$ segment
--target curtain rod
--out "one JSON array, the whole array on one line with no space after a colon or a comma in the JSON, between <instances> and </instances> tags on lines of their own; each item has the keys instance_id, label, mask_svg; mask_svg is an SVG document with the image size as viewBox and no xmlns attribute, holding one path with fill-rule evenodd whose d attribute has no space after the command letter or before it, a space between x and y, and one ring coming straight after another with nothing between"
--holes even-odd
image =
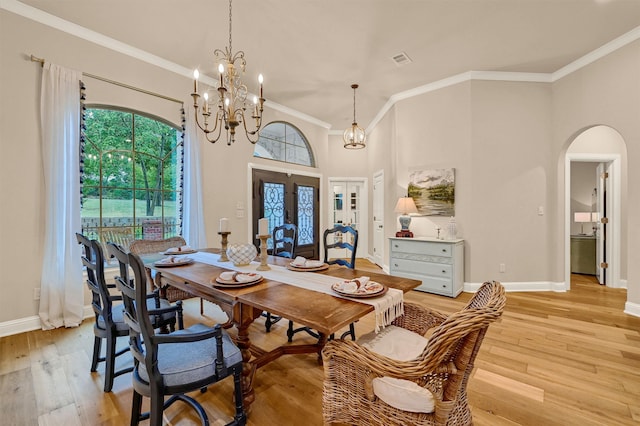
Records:
<instances>
[{"instance_id":1,"label":"curtain rod","mask_svg":"<svg viewBox=\"0 0 640 426\"><path fill-rule=\"evenodd\" d=\"M123 83L112 80L85 72L81 72L83 76L91 78L115 85L129 89L149 95L157 97L174 102L178 103L184 106L184 102L180 100L163 95ZM37 57L32 54L31 53L30 58L32 62L37 62L44 66L45 60Z\"/></svg>"}]
</instances>

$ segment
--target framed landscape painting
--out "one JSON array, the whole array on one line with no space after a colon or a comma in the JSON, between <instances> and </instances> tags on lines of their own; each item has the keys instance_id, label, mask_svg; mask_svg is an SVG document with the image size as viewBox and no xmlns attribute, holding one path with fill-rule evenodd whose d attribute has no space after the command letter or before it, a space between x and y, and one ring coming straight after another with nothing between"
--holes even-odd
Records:
<instances>
[{"instance_id":1,"label":"framed landscape painting","mask_svg":"<svg viewBox=\"0 0 640 426\"><path fill-rule=\"evenodd\" d=\"M408 191L408 195L414 199L418 212L423 215L432 216L455 216L455 176L453 167L448 169L441 169L427 170L411 172L409 178Z\"/></svg>"}]
</instances>

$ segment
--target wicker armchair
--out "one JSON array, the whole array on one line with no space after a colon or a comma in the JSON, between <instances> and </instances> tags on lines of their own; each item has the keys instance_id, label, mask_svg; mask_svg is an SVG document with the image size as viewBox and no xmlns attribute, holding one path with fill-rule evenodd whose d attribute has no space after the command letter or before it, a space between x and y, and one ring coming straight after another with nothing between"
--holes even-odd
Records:
<instances>
[{"instance_id":1,"label":"wicker armchair","mask_svg":"<svg viewBox=\"0 0 640 426\"><path fill-rule=\"evenodd\" d=\"M472 425L472 417L467 401L466 386L474 365L474 361L488 326L502 315L506 299L503 286L497 282L488 282L483 284L464 309L448 316L418 305L405 302L404 315L394 322L395 326L417 334L419 339L433 327L433 331L421 353L413 359L399 361L379 354L356 342L343 340L329 341L322 352L325 372L323 391L323 416L325 423L345 423L355 425ZM376 384L380 383L381 378L392 380L402 379L403 390L413 387L429 397L433 407L410 411L386 404L375 392ZM395 393L396 398L403 397Z\"/></svg>"},{"instance_id":2,"label":"wicker armchair","mask_svg":"<svg viewBox=\"0 0 640 426\"><path fill-rule=\"evenodd\" d=\"M171 248L184 246L186 243L183 237L178 236L168 238L159 240L136 240L130 243L129 247L129 251L139 256L143 254L150 254L164 252ZM152 272L149 268L145 268L147 276L147 282L155 284L153 285L160 289L160 296L172 302L179 300L189 299L195 296L192 294L172 286L168 286L162 287L160 281L160 273L153 276ZM201 314L203 314L203 302L201 298L200 305Z\"/></svg>"}]
</instances>

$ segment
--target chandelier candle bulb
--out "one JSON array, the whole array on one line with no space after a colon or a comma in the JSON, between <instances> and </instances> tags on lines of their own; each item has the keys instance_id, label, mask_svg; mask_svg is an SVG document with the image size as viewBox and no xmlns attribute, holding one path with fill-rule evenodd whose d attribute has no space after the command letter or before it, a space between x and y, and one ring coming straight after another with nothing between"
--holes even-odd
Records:
<instances>
[{"instance_id":1,"label":"chandelier candle bulb","mask_svg":"<svg viewBox=\"0 0 640 426\"><path fill-rule=\"evenodd\" d=\"M194 93L197 93L198 91L198 84L199 72L196 68L193 73L194 79Z\"/></svg>"},{"instance_id":2,"label":"chandelier candle bulb","mask_svg":"<svg viewBox=\"0 0 640 426\"><path fill-rule=\"evenodd\" d=\"M219 228L219 232L228 232L229 230L229 223L228 218L222 218L220 219Z\"/></svg>"},{"instance_id":3,"label":"chandelier candle bulb","mask_svg":"<svg viewBox=\"0 0 640 426\"><path fill-rule=\"evenodd\" d=\"M221 64L219 64L218 71L219 69L220 77L220 87L224 87L223 82L224 66Z\"/></svg>"},{"instance_id":4,"label":"chandelier candle bulb","mask_svg":"<svg viewBox=\"0 0 640 426\"><path fill-rule=\"evenodd\" d=\"M262 236L263 235L268 235L268 227L269 223L267 218L261 218L260 220L259 218L258 229L258 235Z\"/></svg>"}]
</instances>

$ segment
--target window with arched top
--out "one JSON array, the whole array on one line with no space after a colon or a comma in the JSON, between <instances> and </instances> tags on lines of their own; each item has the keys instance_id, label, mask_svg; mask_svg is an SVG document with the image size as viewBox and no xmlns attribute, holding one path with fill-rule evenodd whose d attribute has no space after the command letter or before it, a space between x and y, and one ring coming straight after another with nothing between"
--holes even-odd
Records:
<instances>
[{"instance_id":1,"label":"window with arched top","mask_svg":"<svg viewBox=\"0 0 640 426\"><path fill-rule=\"evenodd\" d=\"M276 121L268 124L260 131L260 135L254 150L254 157L265 158L283 162L315 167L315 162L312 150L306 138L298 128L288 122Z\"/></svg>"}]
</instances>

